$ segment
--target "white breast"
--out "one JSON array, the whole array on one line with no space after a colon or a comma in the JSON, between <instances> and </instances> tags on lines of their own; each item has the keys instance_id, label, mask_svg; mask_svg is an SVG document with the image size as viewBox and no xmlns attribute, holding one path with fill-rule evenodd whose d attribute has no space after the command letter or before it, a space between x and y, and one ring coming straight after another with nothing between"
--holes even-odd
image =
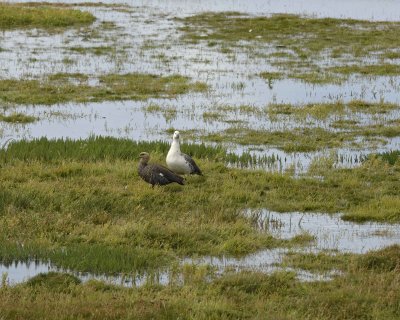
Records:
<instances>
[{"instance_id":1,"label":"white breast","mask_svg":"<svg viewBox=\"0 0 400 320\"><path fill-rule=\"evenodd\" d=\"M178 174L189 174L190 172L190 167L188 163L186 161L180 150L179 142L173 141L173 142L169 151L166 158L166 162L169 169Z\"/></svg>"}]
</instances>

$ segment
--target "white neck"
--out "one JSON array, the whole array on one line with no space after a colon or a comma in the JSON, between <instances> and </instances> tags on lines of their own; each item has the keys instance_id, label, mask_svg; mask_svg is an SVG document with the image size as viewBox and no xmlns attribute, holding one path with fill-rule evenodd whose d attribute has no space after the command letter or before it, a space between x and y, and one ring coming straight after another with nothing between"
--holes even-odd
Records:
<instances>
[{"instance_id":1,"label":"white neck","mask_svg":"<svg viewBox=\"0 0 400 320\"><path fill-rule=\"evenodd\" d=\"M180 143L179 139L173 139L173 142L172 142L170 150L173 152L180 152Z\"/></svg>"}]
</instances>

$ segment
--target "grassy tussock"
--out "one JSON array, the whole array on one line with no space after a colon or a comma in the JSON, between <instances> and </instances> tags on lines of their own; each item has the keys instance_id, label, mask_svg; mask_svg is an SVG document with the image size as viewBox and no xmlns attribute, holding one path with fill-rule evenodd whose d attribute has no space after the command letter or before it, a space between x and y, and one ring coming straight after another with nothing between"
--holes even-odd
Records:
<instances>
[{"instance_id":1,"label":"grassy tussock","mask_svg":"<svg viewBox=\"0 0 400 320\"><path fill-rule=\"evenodd\" d=\"M354 139L356 135L350 135L347 133L333 132L320 128L296 128L291 130L281 131L258 130L246 128L239 126L234 126L223 131L223 133L205 135L204 139L215 142L224 142L229 136L229 141L235 143L243 145L267 145L274 146L287 152L310 152L327 148L334 148L342 146L345 141L350 141Z\"/></svg>"},{"instance_id":2,"label":"grassy tussock","mask_svg":"<svg viewBox=\"0 0 400 320\"><path fill-rule=\"evenodd\" d=\"M71 74L59 73L50 76L46 79L40 80L0 80L0 91L2 94L0 98L0 102L15 104L36 104L49 105L68 102L90 102L116 100L145 100L152 97L155 98L166 97L170 98L192 91L203 91L207 90L207 86L203 83L190 83L186 77L175 75L162 77L154 75L133 73L129 74L109 74L98 77L100 84L96 86L90 86L88 83L88 76L81 74Z\"/></svg>"},{"instance_id":3,"label":"grassy tussock","mask_svg":"<svg viewBox=\"0 0 400 320\"><path fill-rule=\"evenodd\" d=\"M58 8L53 6L49 6L44 4L40 6L26 6L19 4L0 3L0 29L7 30L7 29L24 28L41 28L49 30L55 30L60 28L85 26L94 22L96 18L90 13L74 9Z\"/></svg>"},{"instance_id":4,"label":"grassy tussock","mask_svg":"<svg viewBox=\"0 0 400 320\"><path fill-rule=\"evenodd\" d=\"M14 113L7 116L3 115L0 114L0 121L6 122L9 123L22 123L22 124L26 123L30 123L34 122L38 120L36 117L30 116L20 113Z\"/></svg>"},{"instance_id":5,"label":"grassy tussock","mask_svg":"<svg viewBox=\"0 0 400 320\"><path fill-rule=\"evenodd\" d=\"M377 115L387 113L400 108L397 104L381 102L377 103L374 103L361 100L352 100L347 103L344 103L339 101L332 103L315 103L297 106L298 105L286 104L273 104L269 105L267 111L268 115L271 120L277 120L277 116L288 116L292 117L298 121L303 121L310 117L319 120L326 120L332 116L337 116L354 115L354 113L361 113Z\"/></svg>"},{"instance_id":6,"label":"grassy tussock","mask_svg":"<svg viewBox=\"0 0 400 320\"><path fill-rule=\"evenodd\" d=\"M349 122L344 123L342 121L339 126L344 127L349 131L333 131L322 128L306 128L300 127L289 130L280 131L258 130L236 125L222 131L224 132L208 134L201 136L203 140L221 143L227 141L242 145L249 145L272 146L280 149L286 152L308 152L345 147L362 148L368 145L373 146L378 142L382 143L381 137L395 137L400 135L400 128L397 124L379 125L375 125L367 127L358 126L357 123ZM367 140L357 141L360 137L367 137Z\"/></svg>"},{"instance_id":7,"label":"grassy tussock","mask_svg":"<svg viewBox=\"0 0 400 320\"><path fill-rule=\"evenodd\" d=\"M311 254L291 253L287 254L283 261L283 265L290 267L311 271L324 272L332 270L339 270L346 273L365 272L395 272L400 266L400 245L393 245L378 251L372 251L365 254L350 254L346 253L342 254L337 253L331 254L322 252L317 254Z\"/></svg>"},{"instance_id":8,"label":"grassy tussock","mask_svg":"<svg viewBox=\"0 0 400 320\"><path fill-rule=\"evenodd\" d=\"M0 287L0 315L8 319L35 318L59 319L70 318L113 319L117 318L130 319L274 319L322 319L326 320L353 319L398 319L400 315L400 293L398 289L400 283L399 268L399 246L394 246L386 249L351 258L346 273L329 282L309 283L301 283L296 280L294 274L289 272L278 272L270 275L254 272L225 273L220 277L211 281L207 270L200 266L183 267L184 280L182 284L173 281L170 285L164 287L150 283L140 288L124 288L112 286L95 281L81 284L70 276L54 274L47 276L38 276L32 282L13 287Z\"/></svg>"},{"instance_id":9,"label":"grassy tussock","mask_svg":"<svg viewBox=\"0 0 400 320\"><path fill-rule=\"evenodd\" d=\"M386 161L391 165L393 165L399 160L400 156L400 151L392 151L384 153L383 153L379 155L379 157Z\"/></svg>"}]
</instances>

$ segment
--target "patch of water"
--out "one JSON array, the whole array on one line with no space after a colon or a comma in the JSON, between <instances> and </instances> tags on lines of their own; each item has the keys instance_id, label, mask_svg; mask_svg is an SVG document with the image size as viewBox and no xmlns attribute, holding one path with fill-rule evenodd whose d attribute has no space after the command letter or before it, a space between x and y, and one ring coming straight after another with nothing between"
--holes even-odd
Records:
<instances>
[{"instance_id":1,"label":"patch of water","mask_svg":"<svg viewBox=\"0 0 400 320\"><path fill-rule=\"evenodd\" d=\"M245 215L251 217L260 232L268 232L277 238L288 239L306 233L315 237L315 241L304 247L267 249L241 258L221 257L215 257L185 258L181 260L181 264L209 265L217 269L219 273L229 270L250 270L270 273L281 270L295 271L301 281L314 281L329 280L338 273L334 270L324 274L315 274L304 270L290 269L283 269L280 265L285 254L289 252L315 253L323 251L357 253L361 254L373 250L400 243L400 224L392 224L372 222L360 224L342 220L340 214L307 213L296 212L282 213L265 210L249 210L244 211ZM67 271L74 274L84 281L94 279L117 285L128 286L140 286L149 281L155 283L168 284L173 277L177 281L182 281L181 276L172 275L171 271L165 271L151 274L129 275L97 275L89 273L80 273L72 271ZM8 265L0 264L0 274L6 274L8 283L12 285L22 282L38 274L53 271L66 271L56 267L49 262L36 262L27 263L23 262Z\"/></svg>"},{"instance_id":2,"label":"patch of water","mask_svg":"<svg viewBox=\"0 0 400 320\"><path fill-rule=\"evenodd\" d=\"M261 169L273 172L293 172L295 177L308 172L312 164L317 162L321 159L332 159L334 168L354 168L358 166L372 153L382 153L400 149L400 136L393 138L382 138L385 144L371 148L346 148L329 149L313 152L286 152L274 147L268 147L256 145L240 146L228 146L228 151L240 156L249 155L253 158L247 163L229 163L228 167Z\"/></svg>"},{"instance_id":3,"label":"patch of water","mask_svg":"<svg viewBox=\"0 0 400 320\"><path fill-rule=\"evenodd\" d=\"M267 210L247 210L245 214L254 218L259 229L264 230L279 238L288 239L303 233L308 233L315 236L316 240L309 248L315 251L320 251L324 250L357 253L364 253L371 250L375 250L395 244L400 244L400 224L393 224L373 222L357 223L342 220L340 214L305 213L299 212L280 213Z\"/></svg>"},{"instance_id":4,"label":"patch of water","mask_svg":"<svg viewBox=\"0 0 400 320\"><path fill-rule=\"evenodd\" d=\"M205 257L197 259L186 259L187 262L199 264L208 264L223 270L227 269L244 270L253 270L270 273L282 269L280 265L285 254L289 252L316 253L323 251L328 251L344 253L365 253L371 250L377 250L395 244L400 244L400 224L392 224L372 222L360 224L342 220L340 214L307 213L296 212L280 213L267 210L249 210L244 211L245 215L253 218L257 228L262 232L267 232L278 238L289 239L302 234L309 234L315 237L315 241L304 247L285 249L280 248L261 251L241 258L221 257L223 258ZM333 276L337 275L337 271L333 270L323 275L310 273L303 270L296 270L288 269L298 273L298 278L303 281L328 280Z\"/></svg>"},{"instance_id":5,"label":"patch of water","mask_svg":"<svg viewBox=\"0 0 400 320\"><path fill-rule=\"evenodd\" d=\"M75 275L84 282L92 280L101 281L105 283L115 285L127 287L138 287L143 285L146 283L156 283L165 285L165 284L169 283L170 275L168 272L156 272L149 274L144 273L139 275L126 275L122 274L114 275L95 274L84 272L77 272L69 270L65 270L57 267L50 262L38 261L33 262L16 262L7 265L3 264L0 264L0 273L5 279L5 283L8 285L14 285L25 282L31 278L40 274L45 274L51 272L56 272L69 273Z\"/></svg>"},{"instance_id":6,"label":"patch of water","mask_svg":"<svg viewBox=\"0 0 400 320\"><path fill-rule=\"evenodd\" d=\"M129 101L82 104L71 103L52 107L53 113L47 112L48 107L20 107L28 114L38 116L40 120L28 125L5 125L2 133L3 139L30 139L45 136L49 138L85 138L91 135L108 135L139 140L169 139L168 129L190 130L200 128L207 132L219 132L229 127L227 121L239 121L252 128L267 130L280 130L299 126L294 120L277 122L255 115L232 112L223 112L224 121L211 121L204 118L202 113L214 111L214 107L222 104L235 106L248 105L263 109L270 103L288 103L299 104L315 102L349 101L355 99L400 103L399 79L395 77L364 78L352 77L344 85L328 85L318 86L291 79L275 81L270 85L256 75L270 68L268 61L260 58L250 59L248 55L240 49L235 49L234 59L220 52L218 48L208 47L206 43L202 45L186 44L180 40L181 33L176 31L182 24L174 19L178 15L187 15L206 10L221 10L265 13L284 12L301 8L301 13L306 13L309 7L311 14L330 3L323 0L304 3L286 1L284 6L280 1L255 1L250 7L246 1L209 1L199 3L191 1L134 1L132 10L125 12L103 7L82 7L95 14L98 19L94 26L86 29L70 30L60 34L48 34L40 30L26 31L7 31L0 35L4 51L0 52L1 69L0 78L33 78L57 72L84 73L94 77L103 73L140 72L162 74L178 73L206 83L211 87L207 94L188 94L172 99L151 99L146 102ZM162 115L147 113L143 111L148 102L177 110L177 115L169 119ZM80 54L71 49L88 48L97 46L108 46L117 48L115 53L102 55ZM115 22L117 28L102 29L101 22ZM288 162L288 167L294 166L299 156L285 155L286 159L297 158ZM49 116L58 112L70 117ZM266 44L266 52L271 49ZM389 1L388 6L396 5ZM14 48L18 48L16 55ZM72 62L65 63L66 59Z\"/></svg>"}]
</instances>

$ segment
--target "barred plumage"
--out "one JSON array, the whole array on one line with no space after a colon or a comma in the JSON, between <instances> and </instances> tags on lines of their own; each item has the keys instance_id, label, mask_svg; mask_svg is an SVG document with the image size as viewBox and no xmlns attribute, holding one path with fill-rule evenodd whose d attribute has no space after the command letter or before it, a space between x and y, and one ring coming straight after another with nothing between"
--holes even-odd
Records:
<instances>
[{"instance_id":1,"label":"barred plumage","mask_svg":"<svg viewBox=\"0 0 400 320\"><path fill-rule=\"evenodd\" d=\"M164 185L169 184L175 182L181 185L184 185L184 178L176 174L167 168L161 165L157 164L148 164L149 158L150 160L150 155L146 152L142 152L139 156L140 160L138 170L139 175L142 179L150 184L154 187L154 185Z\"/></svg>"}]
</instances>

